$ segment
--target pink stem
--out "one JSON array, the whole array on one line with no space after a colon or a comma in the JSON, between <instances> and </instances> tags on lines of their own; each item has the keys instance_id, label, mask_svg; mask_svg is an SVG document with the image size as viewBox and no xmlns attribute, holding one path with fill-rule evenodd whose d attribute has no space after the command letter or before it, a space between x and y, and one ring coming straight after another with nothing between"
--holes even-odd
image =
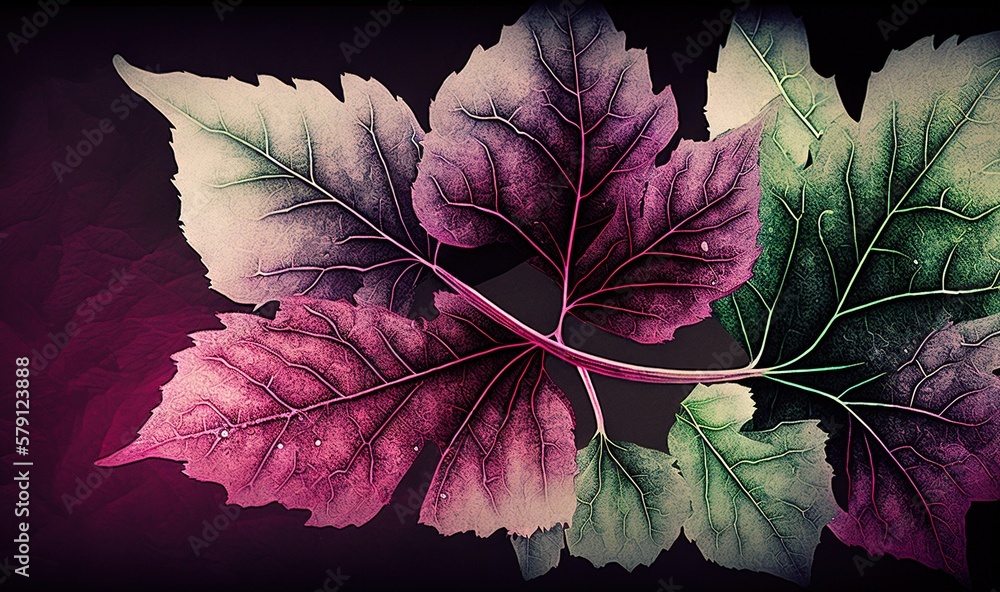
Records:
<instances>
[{"instance_id":1,"label":"pink stem","mask_svg":"<svg viewBox=\"0 0 1000 592\"><path fill-rule=\"evenodd\" d=\"M472 305L488 317L514 333L564 361L580 368L606 376L648 383L680 384L730 382L763 375L767 369L747 368L715 370L679 370L637 365L605 358L571 348L556 340L548 338L512 316L473 288L436 265L430 265L436 274L450 287L460 294Z\"/></svg>"}]
</instances>

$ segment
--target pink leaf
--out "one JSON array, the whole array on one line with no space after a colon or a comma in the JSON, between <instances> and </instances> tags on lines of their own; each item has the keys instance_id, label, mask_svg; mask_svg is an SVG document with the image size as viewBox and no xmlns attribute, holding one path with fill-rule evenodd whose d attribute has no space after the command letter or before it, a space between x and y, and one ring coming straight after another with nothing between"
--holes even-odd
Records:
<instances>
[{"instance_id":1,"label":"pink leaf","mask_svg":"<svg viewBox=\"0 0 1000 592\"><path fill-rule=\"evenodd\" d=\"M757 254L758 202L757 150L761 129L755 122L711 143L683 142L667 166L655 168L655 156L666 147L677 128L676 106L669 88L654 94L644 50L626 50L624 37L601 8L587 5L570 15L536 4L515 25L504 28L499 44L487 50L477 47L464 69L446 79L430 111L431 126L413 190L414 209L430 235L447 244L473 248L502 238L524 247L535 257L534 264L563 288L562 318L571 314L642 343L669 341L677 327L697 322L710 314L708 303L733 291L748 279Z\"/></svg>"},{"instance_id":2,"label":"pink leaf","mask_svg":"<svg viewBox=\"0 0 1000 592\"><path fill-rule=\"evenodd\" d=\"M244 314L221 314L225 330L194 333L195 346L175 355L179 372L163 389L163 400L134 442L99 463L108 467L152 457L185 461L185 473L195 479L223 483L233 504L256 507L276 501L287 507L311 510L310 526L340 526L365 524L382 508L427 441L445 450L420 517L446 534L471 530L484 537L501 528L526 537L542 526L570 519L574 510L573 477L576 470L572 411L564 396L545 373L542 351L510 337L454 295L439 294L436 303L442 314L432 322L408 320L379 307L301 298L284 300L275 320Z\"/></svg>"},{"instance_id":3,"label":"pink leaf","mask_svg":"<svg viewBox=\"0 0 1000 592\"><path fill-rule=\"evenodd\" d=\"M849 414L847 463L844 468L849 480L849 507L829 525L835 534L847 544L862 546L873 554L890 554L950 572L966 584L970 583L966 558L965 515L972 501L1000 500L1000 381L992 372L1000 366L1000 314L982 319L947 325L927 336L910 359L889 376L887 388L875 400L853 401L846 395Z\"/></svg>"}]
</instances>

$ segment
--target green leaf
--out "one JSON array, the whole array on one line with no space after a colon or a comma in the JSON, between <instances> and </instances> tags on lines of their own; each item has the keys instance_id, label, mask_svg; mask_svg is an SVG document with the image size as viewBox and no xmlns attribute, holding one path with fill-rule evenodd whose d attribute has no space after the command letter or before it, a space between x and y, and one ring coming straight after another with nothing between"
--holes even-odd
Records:
<instances>
[{"instance_id":1,"label":"green leaf","mask_svg":"<svg viewBox=\"0 0 1000 592\"><path fill-rule=\"evenodd\" d=\"M511 542L517 556L523 578L528 580L540 577L558 565L562 551L565 546L564 526L560 523L546 530L538 529L529 538L515 534L511 536Z\"/></svg>"},{"instance_id":2,"label":"green leaf","mask_svg":"<svg viewBox=\"0 0 1000 592\"><path fill-rule=\"evenodd\" d=\"M706 115L712 137L744 124L752 119L772 100L778 99L777 125L772 128L775 141L783 147L792 162L801 164L805 163L810 145L821 136L830 122L845 113L832 78L824 78L813 70L809 61L809 50L804 26L783 7L746 7L736 12L727 41L720 51L716 73L709 73L709 90Z\"/></svg>"},{"instance_id":3,"label":"green leaf","mask_svg":"<svg viewBox=\"0 0 1000 592\"><path fill-rule=\"evenodd\" d=\"M597 568L614 561L630 571L638 565L650 565L662 550L668 549L679 535L681 526L691 513L688 489L675 468L673 458L665 453L624 442L612 441L599 431L585 449L579 451L577 459L580 471L575 481L578 502L567 537L569 553L589 559Z\"/></svg>"},{"instance_id":4,"label":"green leaf","mask_svg":"<svg viewBox=\"0 0 1000 592\"><path fill-rule=\"evenodd\" d=\"M951 415L968 412L970 401L939 403L925 393L938 372L956 363L918 363L919 379L907 393L895 387L892 378L915 361L939 329L991 317L1000 309L1000 71L1000 33L947 41L935 48L930 37L890 56L883 70L872 75L860 122L841 116L828 125L821 139L813 143L814 162L806 168L791 160L781 140L789 135L783 127L805 125L787 118L766 129L761 151L762 217L770 223L757 239L763 248L751 282L713 307L720 321L741 342L769 382L753 386L762 411L754 419L755 428L769 427L792 418L819 417L834 431L830 456L848 472L860 462L887 464L867 489L850 482L848 510L877 504L876 526L864 524L856 535L844 527L834 532L848 543L863 541L868 551L912 558L968 581L963 532L940 518L958 522L964 517L963 495L941 499L940 487L914 476L916 461L906 456L909 450L945 440L929 434L954 432L955 425L980 425L984 418L956 420ZM882 518L913 497L920 507L911 520ZM941 450L950 454L974 444L979 436L960 446L957 440ZM948 467L952 457L940 462L925 451L918 461Z\"/></svg>"},{"instance_id":5,"label":"green leaf","mask_svg":"<svg viewBox=\"0 0 1000 592\"><path fill-rule=\"evenodd\" d=\"M997 141L1000 107L997 77L1000 72L1000 35L973 37L958 45L953 38L935 50L929 38L890 56L884 70L872 76L860 123L843 115L828 126L816 149L815 163L805 169L790 161L780 143L784 126L804 124L786 119L772 125L761 148L762 219L770 222L757 238L764 250L754 269L754 278L728 298L717 301L714 308L725 327L742 342L756 366L791 371L817 367L853 366L834 384L843 390L894 366L896 355L945 319L970 320L1000 311L1000 214L1000 146Z\"/></svg>"},{"instance_id":6,"label":"green leaf","mask_svg":"<svg viewBox=\"0 0 1000 592\"><path fill-rule=\"evenodd\" d=\"M803 585L808 584L813 554L823 527L835 516L837 509L831 486L833 470L825 461L824 445L827 437L813 420L786 422L766 431L741 432L739 428L751 418L754 408L749 389L735 384L718 384L710 386L698 385L683 402L668 436L668 444L692 493L693 513L684 526L686 537L697 545L706 558L727 567L767 572Z\"/></svg>"}]
</instances>

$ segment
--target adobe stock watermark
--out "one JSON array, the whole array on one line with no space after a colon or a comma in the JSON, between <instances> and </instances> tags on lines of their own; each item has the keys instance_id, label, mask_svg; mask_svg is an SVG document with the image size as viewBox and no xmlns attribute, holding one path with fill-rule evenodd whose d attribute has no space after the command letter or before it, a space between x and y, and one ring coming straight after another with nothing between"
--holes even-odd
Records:
<instances>
[{"instance_id":1,"label":"adobe stock watermark","mask_svg":"<svg viewBox=\"0 0 1000 592\"><path fill-rule=\"evenodd\" d=\"M85 476L76 478L74 491L62 494L61 499L68 515L72 515L76 507L81 505L92 496L95 491L108 481L108 477L114 472L114 468L95 466L93 470ZM122 433L119 445L123 446L131 441L141 424L137 424Z\"/></svg>"},{"instance_id":2,"label":"adobe stock watermark","mask_svg":"<svg viewBox=\"0 0 1000 592\"><path fill-rule=\"evenodd\" d=\"M334 570L328 568L325 572L326 578L320 588L318 588L313 592L337 592L343 588L346 581L350 579L350 576L342 573L339 566Z\"/></svg>"},{"instance_id":3,"label":"adobe stock watermark","mask_svg":"<svg viewBox=\"0 0 1000 592\"><path fill-rule=\"evenodd\" d=\"M883 555L873 555L866 551L864 555L856 554L853 558L853 562L857 570L860 577L864 577L866 570L872 567L885 556Z\"/></svg>"},{"instance_id":4,"label":"adobe stock watermark","mask_svg":"<svg viewBox=\"0 0 1000 592\"><path fill-rule=\"evenodd\" d=\"M735 10L727 8L721 9L716 18L702 21L703 29L694 35L686 37L686 44L683 52L676 51L671 54L678 72L683 73L684 67L693 62L726 31L726 26L731 24L736 17L736 13L747 9L750 5L750 0L729 0L738 6Z\"/></svg>"},{"instance_id":5,"label":"adobe stock watermark","mask_svg":"<svg viewBox=\"0 0 1000 592\"><path fill-rule=\"evenodd\" d=\"M369 46L374 39L386 28L391 24L393 17L401 13L404 7L401 0L389 0L384 9L376 9L369 12L372 18L363 25L354 27L355 36L351 39L353 43L341 42L339 47L345 60L349 64L355 55L360 54L362 50Z\"/></svg>"},{"instance_id":6,"label":"adobe stock watermark","mask_svg":"<svg viewBox=\"0 0 1000 592\"><path fill-rule=\"evenodd\" d=\"M21 46L26 45L30 40L35 38L44 27L54 18L58 15L62 7L68 4L70 0L39 0L37 4L40 9L32 14L21 18L21 26L18 32L9 31L7 37L14 54L18 54Z\"/></svg>"},{"instance_id":7,"label":"adobe stock watermark","mask_svg":"<svg viewBox=\"0 0 1000 592\"><path fill-rule=\"evenodd\" d=\"M346 62L350 64L353 58L360 53L391 24L393 18L401 13L404 9L403 0L389 0L383 9L370 10L369 14L372 18L362 25L353 27L354 35L350 42L340 42L339 47ZM574 15L587 0L563 0L556 6L556 11L568 16ZM225 2L239 2L243 0L215 0L216 5Z\"/></svg>"},{"instance_id":8,"label":"adobe stock watermark","mask_svg":"<svg viewBox=\"0 0 1000 592\"><path fill-rule=\"evenodd\" d=\"M12 558L8 555L0 564L0 585L1 585L7 582L15 572L15 568L12 563Z\"/></svg>"},{"instance_id":9,"label":"adobe stock watermark","mask_svg":"<svg viewBox=\"0 0 1000 592\"><path fill-rule=\"evenodd\" d=\"M891 35L898 31L903 26L908 22L910 17L914 15L928 0L905 0L900 3L893 3L891 6L891 11L887 18L879 19L876 24L884 40L887 41Z\"/></svg>"},{"instance_id":10,"label":"adobe stock watermark","mask_svg":"<svg viewBox=\"0 0 1000 592\"><path fill-rule=\"evenodd\" d=\"M674 577L670 577L666 580L660 578L657 583L658 585L657 592L680 592L683 588L683 586L674 582Z\"/></svg>"},{"instance_id":11,"label":"adobe stock watermark","mask_svg":"<svg viewBox=\"0 0 1000 592\"><path fill-rule=\"evenodd\" d=\"M221 23L223 22L227 13L234 11L237 6L241 5L243 0L213 0L212 5Z\"/></svg>"},{"instance_id":12,"label":"adobe stock watermark","mask_svg":"<svg viewBox=\"0 0 1000 592\"><path fill-rule=\"evenodd\" d=\"M430 486L433 476L430 472L426 471L422 475L424 479L421 485L415 489L411 487L407 489L407 496L404 503L399 502L393 503L393 508L401 524L405 524L408 517L416 515L420 508Z\"/></svg>"},{"instance_id":13,"label":"adobe stock watermark","mask_svg":"<svg viewBox=\"0 0 1000 592\"><path fill-rule=\"evenodd\" d=\"M94 152L96 148L100 146L107 136L116 131L115 123L109 116L100 120L96 128L80 130L82 138L74 144L66 144L65 149L65 156L60 160L54 160L51 164L52 170L59 182L63 182L65 176L78 168L82 163L84 159ZM141 97L133 91L123 93L109 104L109 109L119 122L126 120L141 103ZM159 64L153 68L145 68L159 73Z\"/></svg>"},{"instance_id":14,"label":"adobe stock watermark","mask_svg":"<svg viewBox=\"0 0 1000 592\"><path fill-rule=\"evenodd\" d=\"M203 550L208 547L217 540L220 536L240 515L242 508L237 505L219 504L220 513L210 520L203 520L202 527L201 536L191 535L187 539L195 557L199 557Z\"/></svg>"},{"instance_id":15,"label":"adobe stock watermark","mask_svg":"<svg viewBox=\"0 0 1000 592\"><path fill-rule=\"evenodd\" d=\"M94 321L98 314L114 301L136 277L129 272L126 267L119 270L113 270L111 279L107 283L107 287L96 294L87 298L77 307L75 316L63 326L62 331L47 334L49 341L39 349L32 349L31 354L31 367L33 371L39 372L45 369L61 352L68 344L72 338L79 334L84 326Z\"/></svg>"}]
</instances>

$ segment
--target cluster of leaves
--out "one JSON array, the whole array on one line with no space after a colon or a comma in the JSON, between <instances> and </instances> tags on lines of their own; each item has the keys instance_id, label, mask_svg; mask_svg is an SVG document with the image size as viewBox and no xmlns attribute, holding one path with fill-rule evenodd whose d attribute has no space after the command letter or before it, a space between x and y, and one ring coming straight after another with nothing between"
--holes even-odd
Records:
<instances>
[{"instance_id":1,"label":"cluster of leaves","mask_svg":"<svg viewBox=\"0 0 1000 592\"><path fill-rule=\"evenodd\" d=\"M423 131L407 105L377 82L344 75L342 102L316 82L210 80L186 73L152 74L114 59L123 79L173 123L184 236L202 256L214 288L239 303L280 302L277 316L223 313L224 330L195 333L194 346L175 355L178 370L137 440L99 463L115 466L153 456L183 461L188 476L225 485L231 503L308 509L312 526L362 525L381 510L426 443L442 451L419 518L443 533L508 531L526 578L555 567L564 548L596 564L648 565L684 531L708 559L725 566L767 572L806 585L821 530L828 525L843 542L940 568L966 582L964 516L972 501L1000 499L1000 294L999 175L1000 35L981 36L933 48L928 39L892 56L873 77L860 122L846 115L832 82L811 70L802 25L782 12L740 11L709 83L710 142L681 141L665 165L654 164L677 130L677 110L669 88L653 93L645 52L630 48L601 7L536 5L445 82L430 109L431 132ZM534 266L562 288L562 308L554 330L544 334L512 316L437 264L440 248L475 248L499 240L527 251ZM563 323L568 316L639 343L660 343L712 313L747 350L752 363L736 370L690 371L645 367L581 352L564 342ZM666 443L669 455L606 436L592 372L640 381L700 383L682 403ZM593 403L599 429L587 448L574 450L574 412L544 366L550 355L575 365ZM434 275L450 288L435 295L435 318L408 318L416 284ZM834 472L846 482L840 505L832 486Z\"/></svg>"}]
</instances>

